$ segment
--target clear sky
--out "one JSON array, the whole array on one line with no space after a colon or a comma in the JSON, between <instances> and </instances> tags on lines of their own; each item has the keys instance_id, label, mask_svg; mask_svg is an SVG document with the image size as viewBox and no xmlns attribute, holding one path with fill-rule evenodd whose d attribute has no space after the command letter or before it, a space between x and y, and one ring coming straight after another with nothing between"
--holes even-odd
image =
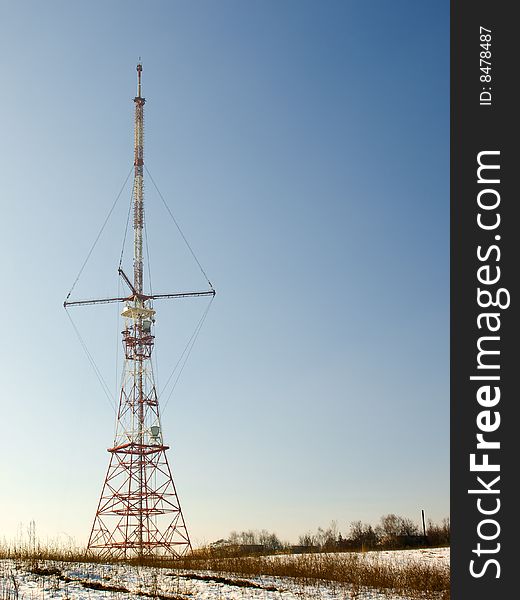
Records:
<instances>
[{"instance_id":1,"label":"clear sky","mask_svg":"<svg viewBox=\"0 0 520 600\"><path fill-rule=\"evenodd\" d=\"M114 430L114 414L61 306L132 164L135 64L142 56L147 165L218 293L188 363L163 415L165 442L188 527L196 545L224 537L232 530L267 528L296 543L299 534L336 521L343 534L354 519L373 523L390 511L419 520L421 508L436 522L449 514L449 2L347 0L88 2L1 1L0 39L2 127L0 157L2 168L2 293L0 534L10 540L34 518L40 538L87 540L106 469ZM205 285L151 184L146 180L147 226L154 290L167 292ZM118 292L117 270L130 194L127 186L73 294L78 298ZM157 304L157 357L161 389L206 305L205 298ZM114 394L120 326L114 306L78 308L71 314Z\"/></svg>"}]
</instances>

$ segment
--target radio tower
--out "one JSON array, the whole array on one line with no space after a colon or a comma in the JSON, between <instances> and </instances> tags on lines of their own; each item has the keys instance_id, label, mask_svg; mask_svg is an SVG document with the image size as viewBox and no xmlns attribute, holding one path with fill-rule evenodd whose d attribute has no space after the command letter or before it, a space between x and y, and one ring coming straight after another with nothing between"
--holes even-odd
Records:
<instances>
[{"instance_id":1,"label":"radio tower","mask_svg":"<svg viewBox=\"0 0 520 600\"><path fill-rule=\"evenodd\" d=\"M108 449L110 460L88 543L88 551L102 557L119 559L176 558L191 550L191 543L166 455L169 448L163 441L158 400L151 360L154 343L155 313L152 300L167 298L178 298L216 295L213 287L206 291L148 295L143 293L143 237L144 215L143 179L144 159L144 110L145 98L141 96L142 64L137 65L137 95L135 99L135 129L133 203L134 252L133 265L133 283L119 267L118 272L131 292L125 297L65 302L64 307L115 302L125 303L121 314L125 322L122 334L125 359L113 447Z\"/></svg>"}]
</instances>

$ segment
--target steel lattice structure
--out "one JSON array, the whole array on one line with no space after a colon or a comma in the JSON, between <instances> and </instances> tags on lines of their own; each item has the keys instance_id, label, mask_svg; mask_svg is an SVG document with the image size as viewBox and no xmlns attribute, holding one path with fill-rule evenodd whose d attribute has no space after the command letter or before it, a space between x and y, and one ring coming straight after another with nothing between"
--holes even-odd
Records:
<instances>
[{"instance_id":1,"label":"steel lattice structure","mask_svg":"<svg viewBox=\"0 0 520 600\"><path fill-rule=\"evenodd\" d=\"M119 273L131 292L127 297L65 302L64 307L112 302L124 302L122 314L124 318L123 343L125 362L120 394L114 445L108 449L110 460L88 544L88 551L109 558L135 558L139 559L182 556L191 550L191 543L166 455L168 448L163 441L158 399L151 362L154 344L155 314L152 302L157 299L216 295L213 288L204 291L149 295L143 294L143 238L144 216L143 176L144 162L144 111L145 99L141 95L141 80L142 66L140 62L137 66L138 79L135 112L133 210L134 247L133 283L119 267Z\"/></svg>"}]
</instances>

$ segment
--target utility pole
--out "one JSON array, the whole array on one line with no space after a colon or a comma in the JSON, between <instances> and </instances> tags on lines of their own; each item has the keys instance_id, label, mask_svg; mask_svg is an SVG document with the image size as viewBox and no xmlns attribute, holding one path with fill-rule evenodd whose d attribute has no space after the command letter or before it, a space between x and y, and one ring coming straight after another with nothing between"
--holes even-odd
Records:
<instances>
[{"instance_id":1,"label":"utility pole","mask_svg":"<svg viewBox=\"0 0 520 600\"><path fill-rule=\"evenodd\" d=\"M110 460L88 543L88 552L107 558L170 558L182 556L192 549L190 540L166 454L169 448L163 441L158 399L151 360L155 337L155 319L154 300L206 296L215 296L215 290L210 286L209 290L146 295L143 290L144 164L144 111L145 99L141 94L142 64L137 64L137 95L135 99L133 213L134 247L133 283L119 266L118 272L130 292L124 297L64 302L65 307L119 302L125 304L121 313L125 323L122 333L125 361L120 394L114 443L109 450Z\"/></svg>"}]
</instances>

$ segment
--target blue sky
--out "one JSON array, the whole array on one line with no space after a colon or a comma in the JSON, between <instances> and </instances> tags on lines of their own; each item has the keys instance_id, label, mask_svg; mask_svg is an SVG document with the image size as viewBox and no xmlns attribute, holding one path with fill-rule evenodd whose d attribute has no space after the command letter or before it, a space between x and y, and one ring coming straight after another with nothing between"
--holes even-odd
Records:
<instances>
[{"instance_id":1,"label":"blue sky","mask_svg":"<svg viewBox=\"0 0 520 600\"><path fill-rule=\"evenodd\" d=\"M0 43L3 119L0 159L4 173L1 193L4 342L1 347L3 435L2 439L0 534L10 539L33 518L41 538L87 540L106 469L114 424L113 413L75 337L61 304L132 164L135 63L142 56L145 103L145 162L218 292L188 364L162 417L169 458L193 542L212 542L234 530L267 528L289 541L334 519L344 534L353 519L375 523L382 514L393 512L419 520L421 508L435 521L449 513L449 132L449 2L317 1L203 1L189 2L1 2ZM154 289L161 291L205 286L151 184L146 182L146 210ZM127 187L74 292L81 297L117 292L117 268L129 199ZM205 299L158 305L157 352L160 388L206 306ZM116 389L118 326L115 308L86 307L71 313L111 388Z\"/></svg>"}]
</instances>

